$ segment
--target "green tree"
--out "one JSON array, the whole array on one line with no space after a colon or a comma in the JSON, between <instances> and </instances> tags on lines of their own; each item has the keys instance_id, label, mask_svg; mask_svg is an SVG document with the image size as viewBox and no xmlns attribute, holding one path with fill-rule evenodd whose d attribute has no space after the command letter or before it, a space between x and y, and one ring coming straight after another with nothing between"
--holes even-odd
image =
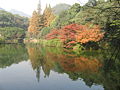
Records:
<instances>
[{"instance_id":1,"label":"green tree","mask_svg":"<svg viewBox=\"0 0 120 90\"><path fill-rule=\"evenodd\" d=\"M0 10L0 27L19 27L20 28L27 29L28 25L28 18L27 17L23 17L18 15L15 15L3 10Z\"/></svg>"},{"instance_id":2,"label":"green tree","mask_svg":"<svg viewBox=\"0 0 120 90\"><path fill-rule=\"evenodd\" d=\"M63 11L55 21L56 23L56 27L61 28L63 26L68 25L75 22L73 20L75 16L79 11L80 13L81 8L80 4L75 3L71 8L66 11Z\"/></svg>"}]
</instances>

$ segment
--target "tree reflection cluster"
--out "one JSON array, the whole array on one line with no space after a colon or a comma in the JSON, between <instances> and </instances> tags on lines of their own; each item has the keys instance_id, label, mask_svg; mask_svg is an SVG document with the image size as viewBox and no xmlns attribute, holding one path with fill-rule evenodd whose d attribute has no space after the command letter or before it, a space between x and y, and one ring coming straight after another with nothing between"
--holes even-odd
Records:
<instances>
[{"instance_id":1,"label":"tree reflection cluster","mask_svg":"<svg viewBox=\"0 0 120 90\"><path fill-rule=\"evenodd\" d=\"M70 79L75 80L83 79L84 82L90 87L93 85L101 85L103 86L105 90L118 90L120 86L120 62L119 55L115 58L117 58L116 63L114 63L115 68L112 66L109 69L107 73L105 70L106 68L107 70L110 64L112 64L113 58L109 64L105 61L111 57L111 54L108 54L104 51L88 51L80 52L82 53L78 55L76 54L71 52L71 51L59 48L45 47L44 47L37 45L35 47L30 45L28 45L27 48L29 56L30 61L33 68L36 72L36 75L39 81L40 77L40 70L42 69L45 75L45 77L47 76L49 77L51 71L57 72L61 74L66 73L69 77ZM107 67L105 66L108 65Z\"/></svg>"},{"instance_id":2,"label":"tree reflection cluster","mask_svg":"<svg viewBox=\"0 0 120 90\"><path fill-rule=\"evenodd\" d=\"M67 74L71 80L75 81L81 79L85 82L87 86L91 87L93 85L101 85L103 86L105 90L119 90L120 86L120 54L117 54L117 56L113 56L114 48L112 52L112 48L111 50L111 54L110 51L85 51L78 53L80 54L62 48L46 47L45 47L38 45L26 45L26 49L24 45L0 45L0 68L5 68L11 66L12 64L16 64L24 60L30 60L32 68L36 72L36 76L39 83L41 76L41 71L45 72L44 73L44 78L49 77L51 73L51 71L57 72L59 74Z\"/></svg>"},{"instance_id":3,"label":"tree reflection cluster","mask_svg":"<svg viewBox=\"0 0 120 90\"><path fill-rule=\"evenodd\" d=\"M25 60L27 60L28 56L27 54L27 50L26 50L24 45L9 44L4 44L0 45L0 68L5 68L12 65L13 64L17 64L22 61Z\"/></svg>"}]
</instances>

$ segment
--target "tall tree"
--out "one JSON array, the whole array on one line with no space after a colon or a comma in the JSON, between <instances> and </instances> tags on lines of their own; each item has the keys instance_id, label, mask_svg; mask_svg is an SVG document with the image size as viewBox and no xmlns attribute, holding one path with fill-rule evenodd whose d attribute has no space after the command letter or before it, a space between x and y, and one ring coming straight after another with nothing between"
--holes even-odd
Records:
<instances>
[{"instance_id":1,"label":"tall tree","mask_svg":"<svg viewBox=\"0 0 120 90\"><path fill-rule=\"evenodd\" d=\"M35 11L34 10L32 17L31 17L28 29L28 34L29 32L30 37L32 37L36 36L39 32L44 26L42 18L42 15L41 15Z\"/></svg>"},{"instance_id":2,"label":"tall tree","mask_svg":"<svg viewBox=\"0 0 120 90\"><path fill-rule=\"evenodd\" d=\"M55 15L54 15L51 7L50 4L48 8L46 4L46 7L43 14L44 22L45 26L50 26L51 22L55 19Z\"/></svg>"}]
</instances>

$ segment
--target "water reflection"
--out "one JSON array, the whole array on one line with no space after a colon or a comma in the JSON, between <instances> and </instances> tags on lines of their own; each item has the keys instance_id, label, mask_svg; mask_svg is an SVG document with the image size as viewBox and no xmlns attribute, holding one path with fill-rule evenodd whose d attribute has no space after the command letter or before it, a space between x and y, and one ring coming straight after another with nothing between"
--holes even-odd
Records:
<instances>
[{"instance_id":1,"label":"water reflection","mask_svg":"<svg viewBox=\"0 0 120 90\"><path fill-rule=\"evenodd\" d=\"M0 68L5 68L9 66L11 68L12 64L16 64L26 60L26 62L23 62L19 68L17 68L17 64L15 68L12 67L15 70L10 70L6 71L6 73L10 73L14 71L18 72L21 76L21 73L25 73L25 76L21 78L25 79L29 77L29 82L31 82L31 86L32 87L27 87L27 89L32 90L37 90L41 88L43 90L48 90L48 89L44 89L49 87L49 89L50 90L59 90L61 85L65 88L60 90L68 90L66 86L63 86L68 84L69 85L69 90L77 90L82 88L82 90L91 90L95 89L95 90L99 88L101 90L103 89L102 86L104 87L104 90L119 90L120 86L120 55L118 55L115 59L111 57L111 54L107 54L109 53L105 51L97 51L99 52L93 51L87 51L76 53L69 50L66 50L62 48L44 47L43 47L39 45L26 45L26 49L23 45L1 45L0 48ZM36 83L40 83L43 86L37 86L35 87L34 88L35 83L32 76L33 74L30 67L28 63L29 63L36 74L36 77L38 82ZM49 86L53 83L55 83L57 87L53 89L53 88ZM71 86L72 81L76 82L77 83L73 85L77 87L75 87ZM13 76L19 76L17 73ZM20 83L24 83L26 84L24 80ZM61 81L59 81L59 78L62 78ZM27 90L24 88L20 89L23 90ZM112 58L111 59L108 63L109 58ZM61 77L57 75L62 75L62 77ZM85 82L85 85L81 84ZM12 89L8 89L9 90L14 90ZM111 67L108 65L112 65ZM81 88L79 86L80 84ZM4 89L4 90L8 90L6 89ZM67 75L68 77L65 76ZM58 80L59 82L56 81ZM35 89L30 89L33 88Z\"/></svg>"},{"instance_id":2,"label":"water reflection","mask_svg":"<svg viewBox=\"0 0 120 90\"><path fill-rule=\"evenodd\" d=\"M105 68L106 69L105 65L108 65L109 68L110 62L109 64L105 62L106 59L112 56L107 54L101 51L101 53L96 52L85 52L81 55L76 55L66 50L61 49L57 48L56 49L54 48L48 47L44 48L39 46L36 46L35 48L32 46L28 46L27 49L28 49L29 57L30 58L33 69L36 70L36 75L39 82L40 76L40 70L41 68L44 72L46 78L47 75L49 78L50 72L51 70L60 73L65 73L70 76L68 77L73 80L77 80L81 78L82 78L86 85L90 87L95 84L102 85L103 85L105 90L110 90L115 89L113 90L118 90L118 89L120 85L120 76L119 78L120 72L120 68L119 66L117 70L117 68L113 70L112 71L113 67L110 68L112 68L111 71L106 74ZM119 65L120 67L120 61L116 61L118 62L113 64L118 66ZM115 60L110 60L113 61ZM114 78L114 82L113 80ZM116 76L113 76L114 75Z\"/></svg>"},{"instance_id":3,"label":"water reflection","mask_svg":"<svg viewBox=\"0 0 120 90\"><path fill-rule=\"evenodd\" d=\"M39 46L37 47L38 46L34 47L36 48L28 46L27 48L28 50L29 58L31 62L31 64L33 68L36 72L36 75L39 81L40 68L41 69L44 71L45 77L48 76L49 76L51 70L52 70L59 73L67 73L72 80L76 80L80 77L74 77L75 75L72 76L68 73L79 73L79 72L92 74L93 73L95 74L99 72L99 69L102 65L99 60L98 60L95 58L91 57L77 56L74 54L69 54L63 50L62 49L60 53L60 51L57 47L57 49L53 48L48 48L50 47L44 48ZM58 50L59 52L56 51Z\"/></svg>"},{"instance_id":4,"label":"water reflection","mask_svg":"<svg viewBox=\"0 0 120 90\"><path fill-rule=\"evenodd\" d=\"M16 64L24 60L27 60L28 57L26 52L27 52L24 46L25 45L20 45L12 44L14 45L6 44L8 45L4 44L6 45L0 45L0 68L4 68L13 65L11 64Z\"/></svg>"}]
</instances>

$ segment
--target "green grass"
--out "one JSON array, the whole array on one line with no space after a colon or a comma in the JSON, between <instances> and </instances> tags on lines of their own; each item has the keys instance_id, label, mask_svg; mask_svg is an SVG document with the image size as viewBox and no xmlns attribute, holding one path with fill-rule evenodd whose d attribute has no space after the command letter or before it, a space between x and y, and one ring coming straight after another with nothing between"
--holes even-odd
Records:
<instances>
[{"instance_id":1,"label":"green grass","mask_svg":"<svg viewBox=\"0 0 120 90\"><path fill-rule=\"evenodd\" d=\"M62 47L63 46L61 41L58 39L54 39L50 40L40 40L40 42L39 43L45 46L58 47Z\"/></svg>"}]
</instances>

